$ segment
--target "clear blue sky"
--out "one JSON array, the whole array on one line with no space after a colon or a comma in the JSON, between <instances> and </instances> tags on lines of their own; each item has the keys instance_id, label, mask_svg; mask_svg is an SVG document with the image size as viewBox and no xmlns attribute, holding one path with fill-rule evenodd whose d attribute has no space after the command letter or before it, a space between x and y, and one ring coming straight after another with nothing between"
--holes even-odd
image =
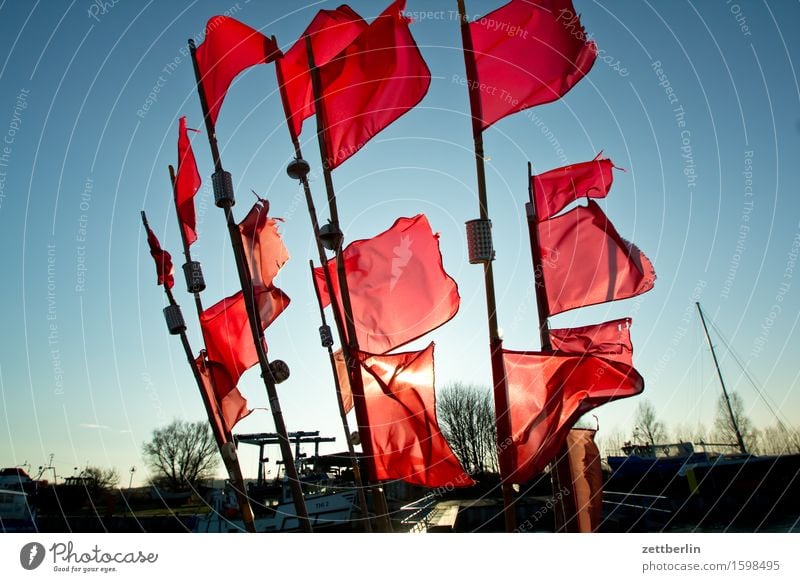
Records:
<instances>
[{"instance_id":1,"label":"clear blue sky","mask_svg":"<svg viewBox=\"0 0 800 582\"><path fill-rule=\"evenodd\" d=\"M797 2L574 1L602 52L590 75L562 100L500 121L486 134L490 211L495 224L499 318L509 349L538 348L525 210L527 160L539 171L592 158L601 149L628 173L617 173L611 195L602 205L620 233L648 253L659 275L655 290L639 298L554 317L556 327L632 315L636 364L647 381L646 394L667 424L712 422L718 389L693 305L698 298L788 420L796 424L800 401L797 364L800 270L789 257L800 233L799 168L800 98L795 63L800 62L800 45L794 25L800 18ZM185 54L186 38L200 36L207 18L224 11L290 45L319 8L334 8L338 2L299 3L228 1L90 3L59 3L7 1L0 3L0 140L0 239L3 249L0 366L0 466L44 464L51 452L60 476L86 464L117 467L127 485L127 468L137 466L136 483L145 473L139 450L153 429L175 418L203 419L202 406L177 338L167 335L161 312L163 301L137 214L146 208L153 228L181 265L180 247L166 166L175 162L177 119L186 114L192 127L202 124L192 68ZM334 173L347 239L371 237L399 217L424 212L441 236L445 267L459 283L463 306L454 320L435 333L438 385L457 380L488 384L490 377L481 269L467 263L463 222L478 216L467 95L458 81L464 70L454 2L409 0L409 11L419 13L412 30L435 78L426 99ZM318 319L306 261L316 255L301 190L283 172L291 150L271 65L248 70L230 90L217 125L225 164L238 192L237 219L251 206L250 188L270 199L274 215L286 217L283 232L292 257L278 280L293 302L267 333L271 357L286 360L293 375L280 389L289 430L319 430L339 441L328 450L344 448L326 355L318 343ZM210 192L211 161L204 134L193 141L205 187L197 197L201 240L192 248L203 264L209 286L203 297L207 305L236 290L237 281L222 216ZM728 357L721 353L729 385L740 392L757 425L775 422ZM630 428L637 399L605 406L598 411L602 432ZM195 350L202 347L192 305L179 275L176 286ZM240 385L253 407L267 406L258 375L251 370ZM259 409L236 428L243 432L273 430L269 413ZM369 20L381 11L389 0L355 0L350 5ZM468 11L483 15L501 2L470 0ZM255 455L243 450L245 474L255 475ZM308 141L305 156L318 168L316 144ZM321 180L313 184L319 206L324 206ZM311 140L311 122L302 137Z\"/></svg>"}]
</instances>

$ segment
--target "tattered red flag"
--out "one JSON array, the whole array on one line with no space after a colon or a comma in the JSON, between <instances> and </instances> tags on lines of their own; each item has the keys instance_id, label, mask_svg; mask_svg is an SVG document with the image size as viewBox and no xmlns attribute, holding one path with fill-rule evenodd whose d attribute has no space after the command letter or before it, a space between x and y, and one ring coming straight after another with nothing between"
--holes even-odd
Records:
<instances>
[{"instance_id":1,"label":"tattered red flag","mask_svg":"<svg viewBox=\"0 0 800 582\"><path fill-rule=\"evenodd\" d=\"M205 341L209 360L223 365L235 385L243 373L258 362L258 354L254 344L243 294L240 291L203 311L200 318L201 327ZM255 297L264 330L288 305L290 300L280 289L273 287L269 289L260 288L255 290Z\"/></svg>"},{"instance_id":2,"label":"tattered red flag","mask_svg":"<svg viewBox=\"0 0 800 582\"><path fill-rule=\"evenodd\" d=\"M427 487L453 486L458 487L473 485L473 481L464 471L441 432L436 417L434 386L434 344L421 351L389 355L362 354L361 369L364 386L364 397L367 416L366 422L369 426L377 480L397 479Z\"/></svg>"},{"instance_id":3,"label":"tattered red flag","mask_svg":"<svg viewBox=\"0 0 800 582\"><path fill-rule=\"evenodd\" d=\"M178 150L178 164L175 178L174 193L178 219L188 245L192 244L197 240L194 198L201 185L201 180L187 131L186 116L180 118L179 123Z\"/></svg>"},{"instance_id":4,"label":"tattered red flag","mask_svg":"<svg viewBox=\"0 0 800 582\"><path fill-rule=\"evenodd\" d=\"M150 249L150 253L155 262L157 273L157 285L165 285L167 289L171 289L174 285L174 269L170 253L162 249L158 239L149 226L145 223L148 244Z\"/></svg>"},{"instance_id":5,"label":"tattered red flag","mask_svg":"<svg viewBox=\"0 0 800 582\"><path fill-rule=\"evenodd\" d=\"M336 375L338 380L340 395L345 413L349 413L352 409L354 405L352 392L349 379L349 373L343 351L341 349L334 351L334 359L336 370Z\"/></svg>"},{"instance_id":6,"label":"tattered red flag","mask_svg":"<svg viewBox=\"0 0 800 582\"><path fill-rule=\"evenodd\" d=\"M355 39L368 25L356 12L345 4L333 10L320 10L299 39L281 58L276 60L276 72L286 117L291 135L295 138L301 134L303 121L315 113L314 100L305 41L306 36L310 37L316 66L320 67L325 65Z\"/></svg>"},{"instance_id":7,"label":"tattered red flag","mask_svg":"<svg viewBox=\"0 0 800 582\"><path fill-rule=\"evenodd\" d=\"M268 216L269 205L267 201L259 200L251 209L239 226L246 258L250 267L252 281L254 288L268 288L272 287L274 279L281 268L289 259L289 254L278 231L278 225L281 220Z\"/></svg>"},{"instance_id":8,"label":"tattered red flag","mask_svg":"<svg viewBox=\"0 0 800 582\"><path fill-rule=\"evenodd\" d=\"M564 95L589 72L597 56L596 46L587 36L570 0L513 0L469 24L474 58L475 78L470 75L468 66L468 82L473 85L472 112L484 130L503 117L528 108L553 101Z\"/></svg>"},{"instance_id":9,"label":"tattered red flag","mask_svg":"<svg viewBox=\"0 0 800 582\"><path fill-rule=\"evenodd\" d=\"M653 289L656 276L651 262L636 246L619 236L611 223L596 203L590 200L588 206L576 208L562 215L538 224L544 283L547 296L549 314L552 315L575 308L632 297Z\"/></svg>"},{"instance_id":10,"label":"tattered red flag","mask_svg":"<svg viewBox=\"0 0 800 582\"><path fill-rule=\"evenodd\" d=\"M599 451L594 439L596 431L592 429L573 429L568 432L566 440L568 455L568 462L572 480L572 494L575 507L575 518L577 522L577 531L583 533L596 532L602 518L603 477Z\"/></svg>"},{"instance_id":11,"label":"tattered red flag","mask_svg":"<svg viewBox=\"0 0 800 582\"><path fill-rule=\"evenodd\" d=\"M514 483L526 482L534 477L556 456L573 424L586 412L606 402L639 394L644 388L644 380L633 367L615 361L588 355L571 355L558 353L520 352L503 350L503 358L508 386L509 410L511 429L513 469L509 476Z\"/></svg>"},{"instance_id":12,"label":"tattered red flag","mask_svg":"<svg viewBox=\"0 0 800 582\"><path fill-rule=\"evenodd\" d=\"M208 399L212 404L212 411L214 428L222 438L223 442L227 442L227 436L239 420L253 412L247 408L247 401L241 394L223 365L207 360L202 353L195 361L202 380L202 386Z\"/></svg>"},{"instance_id":13,"label":"tattered red flag","mask_svg":"<svg viewBox=\"0 0 800 582\"><path fill-rule=\"evenodd\" d=\"M551 329L549 333L553 350L574 355L587 354L598 356L632 366L633 349L630 337L630 328L632 321L629 317L597 324L573 328Z\"/></svg>"},{"instance_id":14,"label":"tattered red flag","mask_svg":"<svg viewBox=\"0 0 800 582\"><path fill-rule=\"evenodd\" d=\"M220 108L228 90L235 77L245 69L255 65L271 62L279 56L280 52L275 42L256 30L230 17L218 15L211 18L207 23L205 39L197 48L196 57L201 79L201 85L207 102L212 125L216 124Z\"/></svg>"},{"instance_id":15,"label":"tattered red flag","mask_svg":"<svg viewBox=\"0 0 800 582\"><path fill-rule=\"evenodd\" d=\"M459 311L460 299L456 282L444 271L437 235L433 233L425 215L420 214L412 218L399 218L390 229L370 239L355 241L342 251L359 348L370 353L382 354L420 337L449 321ZM328 305L330 300L322 267L315 268L315 282L319 287L323 305ZM342 305L335 260L330 260L328 266L340 310Z\"/></svg>"},{"instance_id":16,"label":"tattered red flag","mask_svg":"<svg viewBox=\"0 0 800 582\"><path fill-rule=\"evenodd\" d=\"M536 205L537 220L542 221L554 216L571 202L583 197L598 198L603 198L608 194L613 182L612 168L615 167L609 158L600 158L600 153L594 160L566 166L533 176L531 183Z\"/></svg>"},{"instance_id":17,"label":"tattered red flag","mask_svg":"<svg viewBox=\"0 0 800 582\"><path fill-rule=\"evenodd\" d=\"M420 102L427 92L431 79L430 72L409 30L409 20L403 15L407 0L396 0L365 29L337 56L319 68L322 87L321 101L323 110L327 151L323 162L330 169L335 168L357 152L373 137Z\"/></svg>"}]
</instances>

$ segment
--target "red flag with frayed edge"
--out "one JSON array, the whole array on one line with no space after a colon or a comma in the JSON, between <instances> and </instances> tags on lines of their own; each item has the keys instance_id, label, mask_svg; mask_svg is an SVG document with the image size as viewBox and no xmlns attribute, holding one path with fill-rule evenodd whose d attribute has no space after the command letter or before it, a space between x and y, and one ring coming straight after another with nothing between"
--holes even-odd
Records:
<instances>
[{"instance_id":1,"label":"red flag with frayed edge","mask_svg":"<svg viewBox=\"0 0 800 582\"><path fill-rule=\"evenodd\" d=\"M519 352L503 350L503 358L507 381L511 429L513 469L510 476L512 482L523 483L533 478L557 455L574 423L586 412L606 402L638 394L644 389L644 380L633 367L603 358L587 355L571 355L559 353Z\"/></svg>"},{"instance_id":2,"label":"red flag with frayed edge","mask_svg":"<svg viewBox=\"0 0 800 582\"><path fill-rule=\"evenodd\" d=\"M473 113L483 130L504 117L531 107L557 100L565 94L588 73L595 61L597 54L596 44L589 40L570 0L513 0L469 24L474 54L466 53L466 58L474 58L476 78L470 78L468 82L473 85Z\"/></svg>"},{"instance_id":3,"label":"red flag with frayed edge","mask_svg":"<svg viewBox=\"0 0 800 582\"><path fill-rule=\"evenodd\" d=\"M460 299L456 283L444 270L437 235L433 233L425 215L420 214L412 218L399 218L390 229L372 238L353 242L342 251L359 348L370 353L382 354L420 337L449 321L459 311ZM315 279L324 305L329 305L330 299L322 267L314 270ZM328 266L340 310L342 305L335 260L330 260Z\"/></svg>"},{"instance_id":4,"label":"red flag with frayed edge","mask_svg":"<svg viewBox=\"0 0 800 582\"><path fill-rule=\"evenodd\" d=\"M436 417L434 385L434 344L421 351L389 355L362 354L360 364L364 387L364 397L369 426L377 480L397 479L426 487L454 486L459 487L473 485L473 481L464 471L441 432Z\"/></svg>"},{"instance_id":5,"label":"red flag with frayed edge","mask_svg":"<svg viewBox=\"0 0 800 582\"><path fill-rule=\"evenodd\" d=\"M267 201L260 200L252 208L243 221L239 224L245 255L249 264L254 288L270 288L281 267L289 260L289 254L278 231L278 226L282 219L268 217L269 205Z\"/></svg>"},{"instance_id":6,"label":"red flag with frayed edge","mask_svg":"<svg viewBox=\"0 0 800 582\"><path fill-rule=\"evenodd\" d=\"M343 5L333 10L320 10L299 39L281 58L276 60L276 71L286 117L291 135L295 138L301 134L303 121L315 113L314 99L306 49L305 36L310 37L316 66L320 67L325 65L352 42L368 25L360 16L347 5Z\"/></svg>"},{"instance_id":7,"label":"red flag with frayed edge","mask_svg":"<svg viewBox=\"0 0 800 582\"><path fill-rule=\"evenodd\" d=\"M233 381L225 369L223 365L209 361L201 354L195 361L202 380L202 385L207 397L212 404L212 412L214 428L222 438L223 442L228 442L226 435L230 433L238 421L253 412L247 408L247 401L241 394Z\"/></svg>"},{"instance_id":8,"label":"red flag with frayed edge","mask_svg":"<svg viewBox=\"0 0 800 582\"><path fill-rule=\"evenodd\" d=\"M633 349L629 332L632 321L629 317L597 324L573 328L551 329L549 333L553 350L573 355L588 354L619 362L629 366L633 365L632 359Z\"/></svg>"},{"instance_id":9,"label":"red flag with frayed edge","mask_svg":"<svg viewBox=\"0 0 800 582\"><path fill-rule=\"evenodd\" d=\"M652 289L656 278L655 271L650 261L636 246L619 236L611 223L596 203L590 200L588 206L576 208L564 214L538 224L544 283L547 296L549 316L572 309L636 296Z\"/></svg>"},{"instance_id":10,"label":"red flag with frayed edge","mask_svg":"<svg viewBox=\"0 0 800 582\"><path fill-rule=\"evenodd\" d=\"M409 22L403 14L406 0L396 0L366 28L339 54L319 69L322 87L321 101L323 110L327 151L323 163L333 170L363 147L369 140L419 103L427 92L431 79L430 72L409 30Z\"/></svg>"},{"instance_id":11,"label":"red flag with frayed edge","mask_svg":"<svg viewBox=\"0 0 800 582\"><path fill-rule=\"evenodd\" d=\"M600 159L599 155L594 160L571 165L555 169L532 177L531 182L536 208L536 220L541 221L546 220L559 212L571 202L584 197L597 198L602 198L606 197L613 183L612 168L615 167L609 158Z\"/></svg>"},{"instance_id":12,"label":"red flag with frayed edge","mask_svg":"<svg viewBox=\"0 0 800 582\"><path fill-rule=\"evenodd\" d=\"M202 87L207 102L212 125L216 124L219 112L228 90L235 77L245 69L255 65L269 63L276 59L280 54L278 47L272 40L256 30L230 17L219 15L211 18L207 23L205 39L196 51L196 58L200 73Z\"/></svg>"},{"instance_id":13,"label":"red flag with frayed edge","mask_svg":"<svg viewBox=\"0 0 800 582\"><path fill-rule=\"evenodd\" d=\"M166 286L170 290L174 285L174 269L170 253L162 249L158 239L149 226L145 225L150 253L155 262L157 274L157 284Z\"/></svg>"},{"instance_id":14,"label":"red flag with frayed edge","mask_svg":"<svg viewBox=\"0 0 800 582\"><path fill-rule=\"evenodd\" d=\"M209 359L224 366L234 384L236 384L243 373L258 362L258 356L251 332L243 293L240 291L203 311L200 321ZM256 301L264 330L288 305L290 300L280 289L273 287L269 289L255 289Z\"/></svg>"},{"instance_id":15,"label":"red flag with frayed edge","mask_svg":"<svg viewBox=\"0 0 800 582\"><path fill-rule=\"evenodd\" d=\"M592 429L573 429L568 432L566 441L568 453L568 462L571 474L573 499L576 511L577 531L584 533L588 533L596 531L600 524L602 518L603 476L599 451L594 438L596 431Z\"/></svg>"},{"instance_id":16,"label":"red flag with frayed edge","mask_svg":"<svg viewBox=\"0 0 800 582\"><path fill-rule=\"evenodd\" d=\"M194 198L201 185L201 179L197 167L196 162L188 135L188 130L186 124L186 116L180 118L179 123L178 150L178 164L174 188L175 202L179 221L188 245L194 243L197 239Z\"/></svg>"}]
</instances>

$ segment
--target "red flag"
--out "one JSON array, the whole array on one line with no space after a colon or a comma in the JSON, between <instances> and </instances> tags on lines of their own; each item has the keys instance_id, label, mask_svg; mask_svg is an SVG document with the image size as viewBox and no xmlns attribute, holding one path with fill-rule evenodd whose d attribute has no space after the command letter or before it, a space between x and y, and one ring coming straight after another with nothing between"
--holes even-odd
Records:
<instances>
[{"instance_id":1,"label":"red flag","mask_svg":"<svg viewBox=\"0 0 800 582\"><path fill-rule=\"evenodd\" d=\"M254 288L271 288L276 275L289 258L288 252L278 231L278 223L281 219L268 217L269 203L265 201L258 201L239 225L245 254L249 264Z\"/></svg>"},{"instance_id":2,"label":"red flag","mask_svg":"<svg viewBox=\"0 0 800 582\"><path fill-rule=\"evenodd\" d=\"M573 500L576 509L575 516L577 520L577 532L588 533L596 531L600 524L602 517L602 499L603 477L600 458L600 454L594 439L595 429L571 429L567 435L568 461L571 475Z\"/></svg>"},{"instance_id":3,"label":"red flag","mask_svg":"<svg viewBox=\"0 0 800 582\"><path fill-rule=\"evenodd\" d=\"M468 82L472 88L472 114L479 120L482 131L504 117L528 108L553 101L564 95L589 72L596 58L597 50L594 42L589 41L570 0L513 0L468 25L473 47L476 78L469 78Z\"/></svg>"},{"instance_id":4,"label":"red flag","mask_svg":"<svg viewBox=\"0 0 800 582\"><path fill-rule=\"evenodd\" d=\"M550 315L576 308L636 296L652 289L656 276L651 262L637 247L620 237L608 219L596 203L590 200L588 206L576 208L562 215L538 224L544 281Z\"/></svg>"},{"instance_id":5,"label":"red flag","mask_svg":"<svg viewBox=\"0 0 800 582\"><path fill-rule=\"evenodd\" d=\"M427 92L430 82L430 72L409 30L409 22L403 14L406 0L396 0L335 58L320 68L327 149L325 164L332 170L362 148L370 139L419 103Z\"/></svg>"},{"instance_id":6,"label":"red flag","mask_svg":"<svg viewBox=\"0 0 800 582\"><path fill-rule=\"evenodd\" d=\"M556 351L574 355L587 354L593 355L632 366L632 356L633 350L629 331L632 320L628 317L598 324L574 328L554 329L549 330L552 348Z\"/></svg>"},{"instance_id":7,"label":"red flag","mask_svg":"<svg viewBox=\"0 0 800 582\"><path fill-rule=\"evenodd\" d=\"M201 180L187 131L186 116L180 118L179 123L178 150L178 165L174 188L175 202L179 221L188 245L192 244L197 240L194 198L201 185Z\"/></svg>"},{"instance_id":8,"label":"red flag","mask_svg":"<svg viewBox=\"0 0 800 582\"><path fill-rule=\"evenodd\" d=\"M598 357L582 355L551 354L536 352L516 352L503 350L503 356L508 386L509 409L511 425L513 458L512 480L518 484L531 479L553 459L563 444L568 432L580 416L601 404L640 393L644 387L644 381L635 369L624 364Z\"/></svg>"},{"instance_id":9,"label":"red flag","mask_svg":"<svg viewBox=\"0 0 800 582\"><path fill-rule=\"evenodd\" d=\"M247 402L241 394L223 366L215 362L208 361L202 354L195 361L201 376L203 388L209 400L212 404L214 427L223 438L223 442L227 442L227 435L231 431L238 421L250 414L251 410L247 409Z\"/></svg>"},{"instance_id":10,"label":"red flag","mask_svg":"<svg viewBox=\"0 0 800 582\"><path fill-rule=\"evenodd\" d=\"M245 69L252 66L271 62L281 54L275 42L256 30L230 17L219 15L211 18L207 23L205 41L197 48L196 58L200 73L202 87L208 104L209 114L212 124L216 124L219 111L226 94L234 78Z\"/></svg>"},{"instance_id":11,"label":"red flag","mask_svg":"<svg viewBox=\"0 0 800 582\"><path fill-rule=\"evenodd\" d=\"M353 312L353 317L360 349L373 353L382 354L422 336L450 320L458 311L460 300L456 283L444 270L437 235L433 233L425 215L420 214L412 218L399 218L391 228L373 238L353 242L344 249L343 256ZM323 270L317 267L315 277L324 306L330 302ZM342 304L338 283L335 261L331 260L328 265L340 309Z\"/></svg>"},{"instance_id":12,"label":"red flag","mask_svg":"<svg viewBox=\"0 0 800 582\"><path fill-rule=\"evenodd\" d=\"M296 43L280 59L276 60L276 71L285 112L291 135L295 138L301 134L303 121L315 113L312 85L308 67L308 57L305 44L305 36L310 37L316 66L320 67L325 65L348 45L367 27L367 23L347 5L343 5L334 10L320 10Z\"/></svg>"},{"instance_id":13,"label":"red flag","mask_svg":"<svg viewBox=\"0 0 800 582\"><path fill-rule=\"evenodd\" d=\"M594 160L558 168L532 177L532 190L534 194L538 222L546 220L559 212L569 203L582 197L603 198L609 193L613 180L612 170L615 166L608 158L600 159L599 155Z\"/></svg>"},{"instance_id":14,"label":"red flag","mask_svg":"<svg viewBox=\"0 0 800 582\"><path fill-rule=\"evenodd\" d=\"M441 433L436 417L434 387L434 343L421 351L390 355L363 354L364 359L361 363L365 403L370 429L377 480L397 479L427 487L451 486L456 487L473 485L472 479L466 474Z\"/></svg>"},{"instance_id":15,"label":"red flag","mask_svg":"<svg viewBox=\"0 0 800 582\"><path fill-rule=\"evenodd\" d=\"M145 226L147 233L147 237L150 253L155 262L157 273L157 285L166 285L166 289L171 289L174 285L174 269L170 253L161 249L159 241L149 226L145 222Z\"/></svg>"},{"instance_id":16,"label":"red flag","mask_svg":"<svg viewBox=\"0 0 800 582\"><path fill-rule=\"evenodd\" d=\"M200 322L208 353L209 360L222 364L230 376L232 383L236 384L243 373L258 362L258 355L254 344L243 294L240 291L233 295L204 310L200 318ZM273 287L269 289L256 289L256 302L259 309L262 324L264 329L289 305L289 298L280 289Z\"/></svg>"}]
</instances>

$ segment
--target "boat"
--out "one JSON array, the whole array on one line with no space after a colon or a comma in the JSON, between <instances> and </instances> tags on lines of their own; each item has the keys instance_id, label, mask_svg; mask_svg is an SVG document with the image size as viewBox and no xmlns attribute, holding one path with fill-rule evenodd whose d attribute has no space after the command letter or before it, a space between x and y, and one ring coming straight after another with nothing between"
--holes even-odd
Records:
<instances>
[{"instance_id":1,"label":"boat","mask_svg":"<svg viewBox=\"0 0 800 582\"><path fill-rule=\"evenodd\" d=\"M36 532L36 512L29 501L29 495L23 491L11 489L0 489L0 530L4 533L15 533Z\"/></svg>"},{"instance_id":2,"label":"boat","mask_svg":"<svg viewBox=\"0 0 800 582\"><path fill-rule=\"evenodd\" d=\"M748 452L735 418L702 310L698 302L697 307L719 378L722 390L737 438L735 443L626 443L620 455L608 455L607 460L610 472L604 486L604 503L607 507L606 520L621 520L627 523L651 522L658 513L659 530L678 524L699 526L712 523L729 527L739 524L748 530L800 513L800 454L758 455Z\"/></svg>"}]
</instances>

